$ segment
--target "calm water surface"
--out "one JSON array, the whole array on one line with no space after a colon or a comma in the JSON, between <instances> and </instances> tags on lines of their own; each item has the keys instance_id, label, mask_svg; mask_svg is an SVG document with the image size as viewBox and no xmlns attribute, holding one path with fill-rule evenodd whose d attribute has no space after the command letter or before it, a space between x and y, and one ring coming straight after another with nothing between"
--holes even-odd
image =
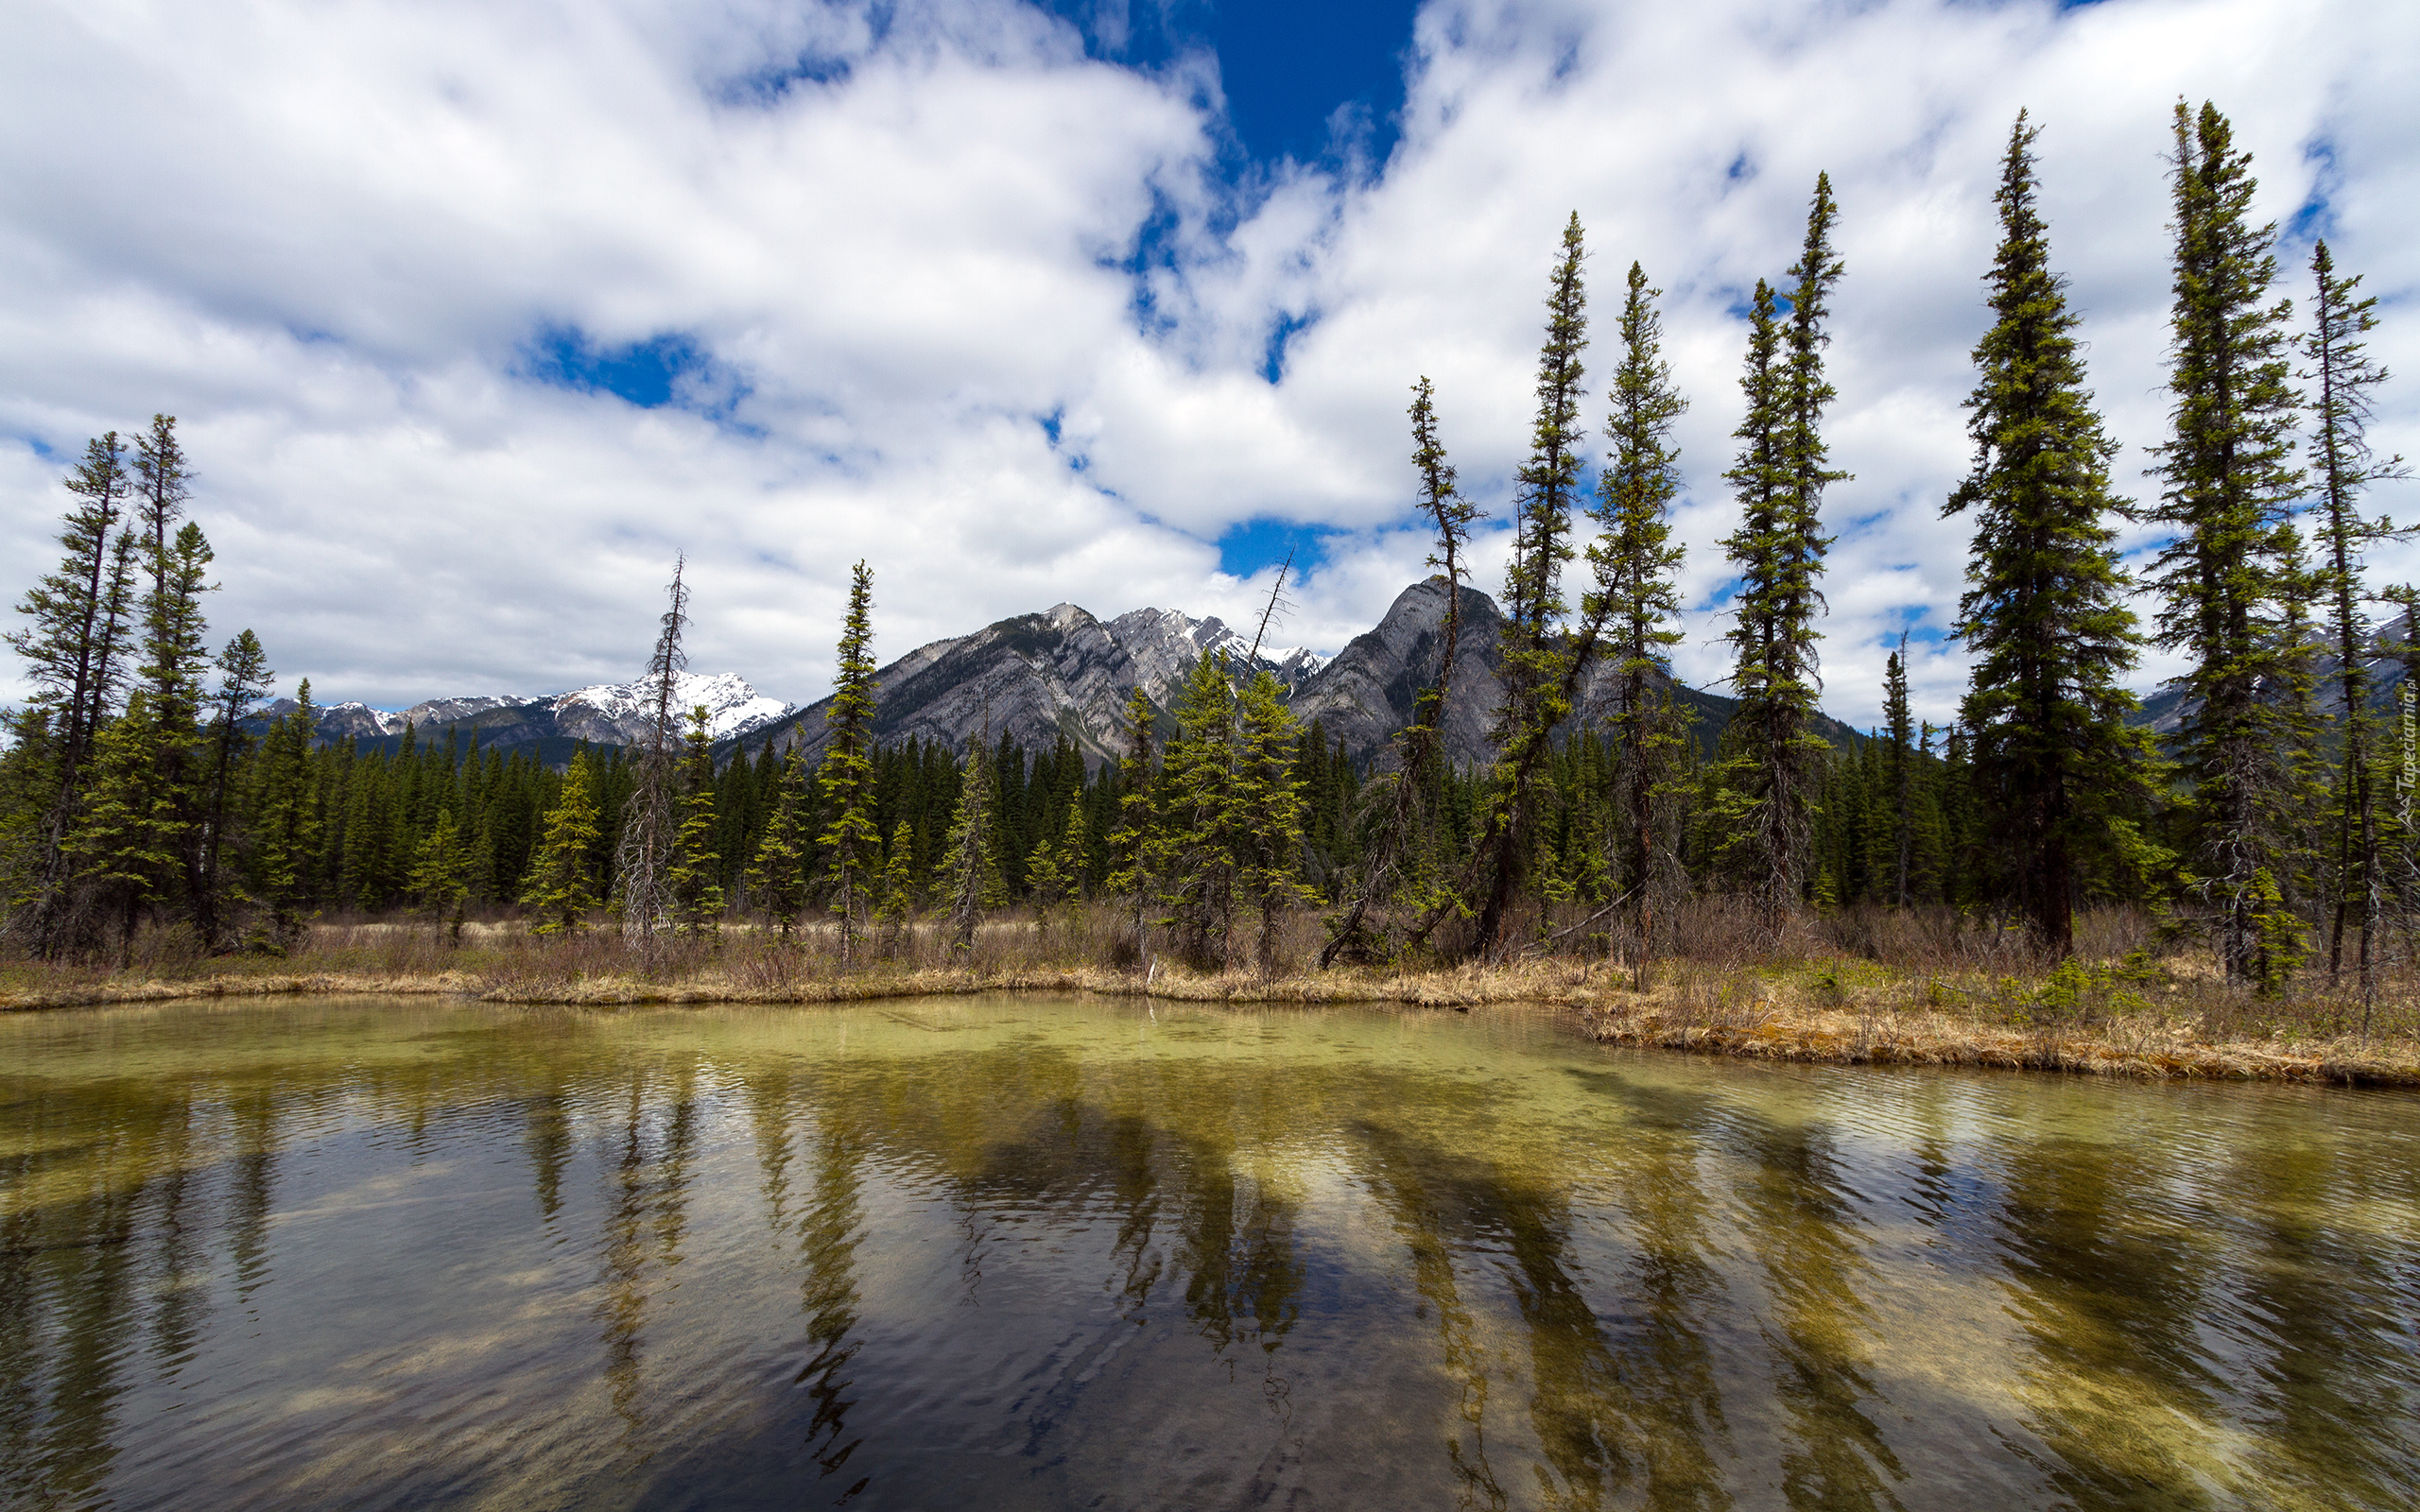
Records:
<instances>
[{"instance_id":1,"label":"calm water surface","mask_svg":"<svg viewBox=\"0 0 2420 1512\"><path fill-rule=\"evenodd\" d=\"M285 1002L0 1017L0 1504L34 1507L2420 1507L2420 1098L2394 1094L1755 1066L1588 1046L1546 1016L1177 1012L1123 1004L959 999L825 1010L531 1011L410 1001Z\"/></svg>"}]
</instances>

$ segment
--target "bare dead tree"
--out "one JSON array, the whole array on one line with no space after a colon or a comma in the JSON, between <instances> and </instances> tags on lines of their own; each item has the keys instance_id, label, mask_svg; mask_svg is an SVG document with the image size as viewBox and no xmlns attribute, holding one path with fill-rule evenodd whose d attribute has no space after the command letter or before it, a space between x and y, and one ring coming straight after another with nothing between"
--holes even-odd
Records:
<instances>
[{"instance_id":1,"label":"bare dead tree","mask_svg":"<svg viewBox=\"0 0 2420 1512\"><path fill-rule=\"evenodd\" d=\"M1257 662L1266 633L1274 617L1279 616L1284 609L1292 607L1292 601L1283 598L1283 590L1290 570L1293 552L1290 548L1288 557L1282 564L1268 603L1260 619L1246 664L1248 668Z\"/></svg>"},{"instance_id":2,"label":"bare dead tree","mask_svg":"<svg viewBox=\"0 0 2420 1512\"><path fill-rule=\"evenodd\" d=\"M687 663L682 637L687 619L688 592L684 583L685 557L679 557L667 592L669 600L646 676L648 697L646 737L636 762L635 782L626 806L616 859L617 885L625 943L640 951L649 973L655 969L661 937L671 928L670 871L675 858L677 830L674 799L678 716L676 711L677 679Z\"/></svg>"}]
</instances>

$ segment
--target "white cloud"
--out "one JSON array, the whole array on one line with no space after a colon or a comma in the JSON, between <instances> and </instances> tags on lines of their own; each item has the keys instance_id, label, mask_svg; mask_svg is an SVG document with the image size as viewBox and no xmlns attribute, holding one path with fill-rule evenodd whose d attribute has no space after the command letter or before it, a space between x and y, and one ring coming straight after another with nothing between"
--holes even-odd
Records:
<instances>
[{"instance_id":1,"label":"white cloud","mask_svg":"<svg viewBox=\"0 0 2420 1512\"><path fill-rule=\"evenodd\" d=\"M1268 583L1221 576L1210 540L1259 515L1340 526L1283 639L1339 646L1421 571L1403 415L1411 378L1429 373L1463 479L1496 508L1526 436L1544 276L1567 211L1588 226L1603 372L1615 288L1634 256L1664 288L1672 357L1695 406L1685 424L1687 591L1702 603L1718 585L1743 295L1791 262L1816 169L1831 171L1842 207L1833 450L1857 479L1834 490L1828 706L1870 722L1887 639L1953 612L1967 528L1937 508L1966 459L1961 420L1996 158L2019 104L2041 123L2045 202L2127 475L2161 430L2168 107L2178 94L2217 99L2256 154L2265 213L2288 219L2318 185L2340 262L2390 300L2379 355L2413 369L2420 115L2406 88L2420 21L2379 6L2115 0L2081 10L1900 2L1849 9L1717 0L1680 8L1432 3L1421 12L1400 144L1381 176L1351 181L1290 166L1237 189L1218 179L1215 69L1197 57L1154 76L1084 59L1074 30L1024 6L944 0L873 13L847 4L115 5L16 5L0 23L0 528L12 596L50 561L62 466L94 432L175 411L204 477L197 509L220 551L220 633L248 624L323 694L393 702L478 687L540 692L628 674L644 653L671 554L686 549L699 593L696 661L804 700L826 679L850 560L875 564L881 653L1068 598L1106 614L1150 603L1243 619ZM534 342L574 329L602 349L674 335L710 358L703 404L650 410L536 381ZM1947 718L1964 676L1954 647L1917 660L1922 712ZM2400 381L2384 394L2378 438L2420 453L2420 400ZM1720 616L1697 614L1680 662L1700 681L1722 673ZM1260 372L1279 319L1301 320L1274 386ZM2420 547L2381 565L2420 572Z\"/></svg>"}]
</instances>

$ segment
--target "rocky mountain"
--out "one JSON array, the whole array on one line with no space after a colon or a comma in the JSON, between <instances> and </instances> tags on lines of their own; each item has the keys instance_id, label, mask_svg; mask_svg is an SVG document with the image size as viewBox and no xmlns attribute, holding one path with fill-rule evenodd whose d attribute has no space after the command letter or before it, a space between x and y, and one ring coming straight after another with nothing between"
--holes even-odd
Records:
<instances>
[{"instance_id":1,"label":"rocky mountain","mask_svg":"<svg viewBox=\"0 0 2420 1512\"><path fill-rule=\"evenodd\" d=\"M1096 765L1117 758L1126 698L1139 685L1162 713L1162 734L1173 729L1166 715L1179 679L1202 650L1224 647L1240 662L1250 643L1216 619L1195 621L1175 611L1146 608L1104 622L1076 605L1061 604L1047 612L1000 621L979 631L921 647L876 672L875 736L882 745L938 740L957 748L986 730L1035 750L1064 735ZM1375 627L1330 660L1302 650L1264 650L1258 663L1278 678L1300 722L1319 721L1358 764L1378 760L1410 714L1418 689L1434 672L1441 651L1447 586L1441 576L1404 589ZM1472 765L1491 755L1486 730L1502 693L1496 671L1501 613L1490 596L1467 586L1461 592L1462 637L1443 722L1446 755L1457 765ZM828 697L739 738L744 751L800 747L814 762L827 742ZM1678 696L1699 714L1698 738L1708 743L1737 707L1734 700L1684 687ZM1602 716L1613 687L1610 668L1600 667L1581 690L1581 716ZM1857 738L1846 726L1819 717L1819 730L1837 742Z\"/></svg>"},{"instance_id":2,"label":"rocky mountain","mask_svg":"<svg viewBox=\"0 0 2420 1512\"><path fill-rule=\"evenodd\" d=\"M1162 739L1174 730L1167 712L1184 673L1204 651L1219 650L1241 664L1251 653L1250 638L1219 621L1160 609L1141 609L1106 620L1065 603L919 647L877 671L875 736L884 745L938 741L956 749L986 731L1037 750L1066 737L1095 766L1117 759L1127 699L1139 685L1159 711ZM1405 588L1376 626L1330 658L1297 647L1263 648L1253 665L1274 676L1302 723L1319 722L1360 764L1381 760L1440 658L1447 589L1441 576ZM322 710L320 738L397 743L407 725L424 741L454 733L491 747L533 745L548 763L566 762L577 744L629 745L646 738L647 688L635 682L584 688L548 698L483 694L433 699L395 712L345 702ZM759 695L738 676L683 674L675 695L678 706L706 705L711 734L724 750L801 749L812 763L827 744L829 697L803 710ZM1501 613L1487 593L1461 589L1462 641L1443 721L1445 753L1456 765L1473 765L1491 755L1486 732L1502 694L1496 672ZM1709 747L1737 704L1717 695L1679 687L1675 693L1698 713L1697 739ZM1614 675L1602 662L1581 691L1580 715L1599 719L1608 711ZM1838 743L1857 738L1846 727L1819 716L1819 730ZM294 707L283 699L267 712L273 716Z\"/></svg>"},{"instance_id":3,"label":"rocky mountain","mask_svg":"<svg viewBox=\"0 0 2420 1512\"><path fill-rule=\"evenodd\" d=\"M1321 722L1332 738L1340 738L1356 762L1368 762L1385 750L1398 730L1409 721L1419 688L1434 677L1442 655L1447 585L1442 575L1412 585L1400 593L1375 627L1357 638L1295 693L1289 705L1301 723ZM1443 749L1451 763L1467 765L1488 756L1487 726L1503 692L1496 676L1498 637L1504 621L1493 598L1466 586L1461 592L1461 622L1455 672L1443 716Z\"/></svg>"},{"instance_id":4,"label":"rocky mountain","mask_svg":"<svg viewBox=\"0 0 2420 1512\"><path fill-rule=\"evenodd\" d=\"M1204 651L1223 650L1239 664L1250 654L1250 640L1215 617L1197 620L1177 611L1144 608L1104 622L1077 606L1063 603L1046 612L1006 619L971 634L928 644L877 671L875 730L880 744L940 740L956 747L987 730L1031 749L1050 747L1063 734L1095 765L1116 758L1125 703L1137 685L1165 712L1185 672ZM827 698L740 737L744 750L802 748L812 762L827 741ZM1326 659L1302 648L1265 649L1253 664L1270 672L1290 694L1300 695L1328 665Z\"/></svg>"},{"instance_id":5,"label":"rocky mountain","mask_svg":"<svg viewBox=\"0 0 2420 1512\"><path fill-rule=\"evenodd\" d=\"M2400 688L2406 679L2406 665L2399 648L2412 642L2413 627L2410 619L2400 616L2370 631L2362 665L2367 672L2371 713L2392 720L2399 715ZM2143 697L2130 722L2148 726L2160 737L2175 736L2182 730L2186 718L2197 706L2182 686L2171 682ZM2314 633L2310 644L2310 664L2314 678L2313 703L2318 712L2331 718L2341 718L2345 711L2340 674L2343 662L2326 637Z\"/></svg>"},{"instance_id":6,"label":"rocky mountain","mask_svg":"<svg viewBox=\"0 0 2420 1512\"><path fill-rule=\"evenodd\" d=\"M398 738L408 725L419 738L441 738L451 730L466 740L475 731L483 747L508 747L534 743L630 745L646 738L648 688L644 679L627 683L592 686L540 699L508 695L461 696L427 700L402 711L381 711L354 701L329 706L322 711L316 729L323 742L352 737L358 743ZM683 712L700 703L707 708L709 731L717 742L743 736L794 712L795 706L759 695L736 674L683 674L677 679L674 702ZM260 722L282 715L296 707L290 698L269 704Z\"/></svg>"}]
</instances>

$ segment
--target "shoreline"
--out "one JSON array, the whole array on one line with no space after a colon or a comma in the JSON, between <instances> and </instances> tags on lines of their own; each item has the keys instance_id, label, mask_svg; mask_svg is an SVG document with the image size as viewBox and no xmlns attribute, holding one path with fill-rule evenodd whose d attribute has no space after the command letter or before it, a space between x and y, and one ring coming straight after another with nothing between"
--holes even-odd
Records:
<instances>
[{"instance_id":1,"label":"shoreline","mask_svg":"<svg viewBox=\"0 0 2420 1512\"><path fill-rule=\"evenodd\" d=\"M2262 1040L2204 1040L2175 1021L2140 1014L2088 1024L2017 1029L1928 1009L1794 1004L1772 997L1703 1012L1674 1002L1665 989L1642 994L1592 982L1587 970L1460 970L1382 975L1340 971L1263 980L1254 975L1163 971L1151 979L1096 968L975 970L947 968L856 976L819 976L756 983L711 973L673 984L618 975L515 981L512 973L387 974L353 971L216 976L196 980L103 981L81 987L0 993L0 1014L232 998L292 996L451 996L505 1005L604 1007L723 1004L805 1006L913 997L1042 990L1236 1005L1377 1005L1461 1010L1501 1004L1535 1004L1567 1010L1589 1039L1610 1045L1805 1064L1968 1067L2160 1080L2260 1081L2335 1086L2420 1087L2420 1045L2347 1036L2301 1046Z\"/></svg>"}]
</instances>

